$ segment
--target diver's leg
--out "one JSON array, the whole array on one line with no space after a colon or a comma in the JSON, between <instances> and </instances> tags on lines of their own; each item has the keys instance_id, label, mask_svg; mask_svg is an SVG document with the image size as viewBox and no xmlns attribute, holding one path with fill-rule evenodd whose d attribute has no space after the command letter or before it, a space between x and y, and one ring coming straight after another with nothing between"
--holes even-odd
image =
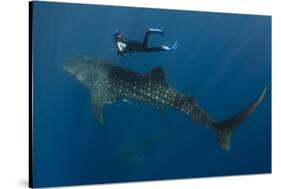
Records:
<instances>
[{"instance_id":1,"label":"diver's leg","mask_svg":"<svg viewBox=\"0 0 281 189\"><path fill-rule=\"evenodd\" d=\"M147 52L151 52L160 51L166 51L161 47L150 47L148 48L147 48L143 51Z\"/></svg>"},{"instance_id":2,"label":"diver's leg","mask_svg":"<svg viewBox=\"0 0 281 189\"><path fill-rule=\"evenodd\" d=\"M144 48L147 48L148 46L148 40L150 33L147 31L146 30L142 44Z\"/></svg>"},{"instance_id":3,"label":"diver's leg","mask_svg":"<svg viewBox=\"0 0 281 189\"><path fill-rule=\"evenodd\" d=\"M162 51L171 51L175 50L178 46L178 45L179 44L177 40L173 45L174 46L170 47L163 45L159 47L154 47L146 48L145 51L147 52Z\"/></svg>"},{"instance_id":4,"label":"diver's leg","mask_svg":"<svg viewBox=\"0 0 281 189\"><path fill-rule=\"evenodd\" d=\"M150 34L153 33L164 35L164 31L159 29L154 29L150 28L145 31L144 41L143 39L143 44L144 48L147 48L148 46L148 39Z\"/></svg>"}]
</instances>

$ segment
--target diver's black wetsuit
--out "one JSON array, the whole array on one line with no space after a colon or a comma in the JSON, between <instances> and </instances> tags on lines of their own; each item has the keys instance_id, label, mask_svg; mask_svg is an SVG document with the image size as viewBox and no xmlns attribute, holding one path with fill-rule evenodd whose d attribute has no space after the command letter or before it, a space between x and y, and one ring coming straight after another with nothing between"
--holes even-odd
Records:
<instances>
[{"instance_id":1,"label":"diver's black wetsuit","mask_svg":"<svg viewBox=\"0 0 281 189\"><path fill-rule=\"evenodd\" d=\"M116 49L117 47L116 53L123 56L126 52L127 53L131 54L136 51L145 52L165 51L171 51L177 48L178 44L177 40L173 45L172 47L165 46L165 45L153 47L148 47L148 39L151 33L154 33L164 35L164 31L157 29L148 29L147 31L146 29L145 35L143 41L131 40L131 41L122 36L123 35L119 32L116 32L114 36L114 38L116 45Z\"/></svg>"}]
</instances>

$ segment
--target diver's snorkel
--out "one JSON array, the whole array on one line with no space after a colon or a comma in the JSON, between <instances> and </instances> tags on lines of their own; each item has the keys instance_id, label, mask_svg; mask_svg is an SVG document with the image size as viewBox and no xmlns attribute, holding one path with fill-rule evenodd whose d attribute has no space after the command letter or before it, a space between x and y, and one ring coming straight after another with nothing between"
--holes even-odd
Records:
<instances>
[{"instance_id":1,"label":"diver's snorkel","mask_svg":"<svg viewBox=\"0 0 281 189\"><path fill-rule=\"evenodd\" d=\"M118 30L117 29L114 35L114 40L116 44L117 49L117 53L122 55L126 50L127 43L126 45L126 40Z\"/></svg>"},{"instance_id":2,"label":"diver's snorkel","mask_svg":"<svg viewBox=\"0 0 281 189\"><path fill-rule=\"evenodd\" d=\"M115 43L116 42L122 38L122 34L117 30L116 31L113 38L114 38Z\"/></svg>"}]
</instances>

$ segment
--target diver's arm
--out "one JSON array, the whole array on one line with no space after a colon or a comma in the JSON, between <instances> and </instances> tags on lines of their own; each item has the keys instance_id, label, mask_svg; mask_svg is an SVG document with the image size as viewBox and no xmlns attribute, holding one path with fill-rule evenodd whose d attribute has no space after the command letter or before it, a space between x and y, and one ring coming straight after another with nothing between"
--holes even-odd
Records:
<instances>
[{"instance_id":1,"label":"diver's arm","mask_svg":"<svg viewBox=\"0 0 281 189\"><path fill-rule=\"evenodd\" d=\"M124 52L118 51L116 51L116 54L121 55L123 57L125 57Z\"/></svg>"}]
</instances>

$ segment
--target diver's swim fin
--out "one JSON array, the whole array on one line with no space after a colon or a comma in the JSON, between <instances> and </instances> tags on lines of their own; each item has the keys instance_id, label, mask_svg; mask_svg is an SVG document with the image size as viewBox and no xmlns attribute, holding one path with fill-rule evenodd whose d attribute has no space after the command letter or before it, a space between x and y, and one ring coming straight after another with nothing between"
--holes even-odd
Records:
<instances>
[{"instance_id":1,"label":"diver's swim fin","mask_svg":"<svg viewBox=\"0 0 281 189\"><path fill-rule=\"evenodd\" d=\"M164 31L159 29L151 28L147 29L146 32L150 34L150 33L154 33L164 35Z\"/></svg>"},{"instance_id":2,"label":"diver's swim fin","mask_svg":"<svg viewBox=\"0 0 281 189\"><path fill-rule=\"evenodd\" d=\"M176 49L177 49L177 48L179 44L177 40L173 45L174 46L170 47L163 45L161 47L162 50L167 51L172 51Z\"/></svg>"}]
</instances>

